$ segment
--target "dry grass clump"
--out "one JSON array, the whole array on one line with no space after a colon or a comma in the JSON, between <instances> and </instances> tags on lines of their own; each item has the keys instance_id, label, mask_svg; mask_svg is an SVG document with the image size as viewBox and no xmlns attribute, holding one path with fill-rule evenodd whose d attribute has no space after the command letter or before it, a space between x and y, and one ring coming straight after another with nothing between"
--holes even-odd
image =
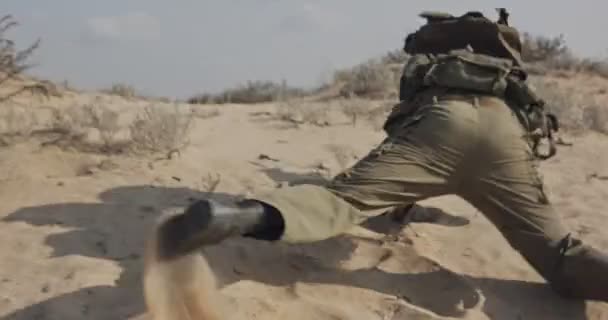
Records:
<instances>
[{"instance_id":1,"label":"dry grass clump","mask_svg":"<svg viewBox=\"0 0 608 320\"><path fill-rule=\"evenodd\" d=\"M534 36L528 33L523 33L522 38L522 59L529 65L530 73L541 75L556 71L563 71L582 72L608 78L608 59L602 59L581 58L576 56L567 45L562 35L556 37Z\"/></svg>"},{"instance_id":2,"label":"dry grass clump","mask_svg":"<svg viewBox=\"0 0 608 320\"><path fill-rule=\"evenodd\" d=\"M372 100L355 97L349 98L340 98L326 102L313 101L291 100L284 101L278 104L274 117L277 120L290 123L296 128L302 125L311 125L321 127L325 127L333 125L344 124L355 126L366 123L372 126L374 130L381 130L385 120L392 107L395 102L391 100ZM342 122L344 118L348 119L346 123Z\"/></svg>"},{"instance_id":3,"label":"dry grass clump","mask_svg":"<svg viewBox=\"0 0 608 320\"><path fill-rule=\"evenodd\" d=\"M522 59L527 62L531 63L545 61L553 59L563 55L569 52L569 50L562 35L556 37L534 36L528 33L523 33L521 38L522 40Z\"/></svg>"},{"instance_id":4,"label":"dry grass clump","mask_svg":"<svg viewBox=\"0 0 608 320\"><path fill-rule=\"evenodd\" d=\"M45 129L37 130L34 135L45 141L41 142L43 146L54 145L64 149L69 149L79 151L104 154L116 154L123 153L129 144L127 140L117 138L121 128L118 122L119 116L118 112L105 107L96 103L82 105L75 105L63 110L53 109L51 118Z\"/></svg>"},{"instance_id":5,"label":"dry grass clump","mask_svg":"<svg viewBox=\"0 0 608 320\"><path fill-rule=\"evenodd\" d=\"M192 108L191 112L193 117L203 119L208 119L217 117L221 116L221 113L219 109L214 108L210 109L210 108L203 107L201 108Z\"/></svg>"},{"instance_id":6,"label":"dry grass clump","mask_svg":"<svg viewBox=\"0 0 608 320\"><path fill-rule=\"evenodd\" d=\"M278 100L303 96L307 93L305 90L296 88L288 87L285 82L278 84L271 81L249 81L245 84L232 88L228 89L216 94L200 94L190 98L187 102L191 104L226 104L230 103L241 104L251 104L269 102Z\"/></svg>"},{"instance_id":7,"label":"dry grass clump","mask_svg":"<svg viewBox=\"0 0 608 320\"><path fill-rule=\"evenodd\" d=\"M205 176L201 177L201 179L197 184L197 190L204 193L214 193L221 182L222 176L218 173L213 174L209 173Z\"/></svg>"},{"instance_id":8,"label":"dry grass clump","mask_svg":"<svg viewBox=\"0 0 608 320\"><path fill-rule=\"evenodd\" d=\"M360 120L368 120L373 106L372 102L368 100L359 98L348 98L339 100L339 103L341 111L351 122L352 126L356 126Z\"/></svg>"},{"instance_id":9,"label":"dry grass clump","mask_svg":"<svg viewBox=\"0 0 608 320\"><path fill-rule=\"evenodd\" d=\"M402 48L400 49L393 50L386 53L384 57L382 57L382 62L386 64L398 64L403 65L409 61L410 55L404 52Z\"/></svg>"},{"instance_id":10,"label":"dry grass clump","mask_svg":"<svg viewBox=\"0 0 608 320\"><path fill-rule=\"evenodd\" d=\"M297 127L300 125L307 124L322 127L329 126L330 124L328 120L330 110L326 104L314 103L302 101L291 100L287 100L280 103L277 108L276 116L279 120L291 123Z\"/></svg>"},{"instance_id":11,"label":"dry grass clump","mask_svg":"<svg viewBox=\"0 0 608 320\"><path fill-rule=\"evenodd\" d=\"M391 66L381 61L371 60L367 62L346 70L337 71L334 76L334 82L341 85L341 96L348 97L354 96L375 99L383 99L392 96L396 96L398 79L397 76Z\"/></svg>"},{"instance_id":12,"label":"dry grass clump","mask_svg":"<svg viewBox=\"0 0 608 320\"><path fill-rule=\"evenodd\" d=\"M602 133L608 134L608 106L602 104L599 100L598 96L587 92L581 92L580 88L560 86L558 81L550 81L543 77L530 77L531 81L538 93L546 102L547 109L558 117L561 127L575 133L579 133L586 130L590 130Z\"/></svg>"},{"instance_id":13,"label":"dry grass clump","mask_svg":"<svg viewBox=\"0 0 608 320\"><path fill-rule=\"evenodd\" d=\"M147 106L143 110L129 127L132 149L136 151L140 151L156 153L168 153L185 148L189 143L189 134L192 128L194 118L191 112L181 112L177 106L171 111L165 107Z\"/></svg>"},{"instance_id":14,"label":"dry grass clump","mask_svg":"<svg viewBox=\"0 0 608 320\"><path fill-rule=\"evenodd\" d=\"M60 109L49 107L50 113L49 117L42 122L36 117L36 113L14 107L2 109L3 121L0 121L0 142L5 146L33 139L40 140L43 147L53 145L67 150L103 154L152 154L161 153L166 155L184 148L189 144L189 136L195 116L190 110L182 111L177 107L171 109L164 106L149 105L139 110L133 121L120 121L125 119L120 112L99 102L93 102L85 105L75 105L71 107Z\"/></svg>"},{"instance_id":15,"label":"dry grass clump","mask_svg":"<svg viewBox=\"0 0 608 320\"><path fill-rule=\"evenodd\" d=\"M373 129L377 131L382 129L387 116L396 102L393 100L372 100L357 98L346 98L339 100L339 103L341 112L349 119L352 126L355 126L359 123L367 123L373 127Z\"/></svg>"},{"instance_id":16,"label":"dry grass clump","mask_svg":"<svg viewBox=\"0 0 608 320\"><path fill-rule=\"evenodd\" d=\"M38 122L34 115L25 108L16 105L6 104L0 108L0 147L4 146L8 146L22 140L26 137L30 136L35 129Z\"/></svg>"},{"instance_id":17,"label":"dry grass clump","mask_svg":"<svg viewBox=\"0 0 608 320\"><path fill-rule=\"evenodd\" d=\"M110 88L101 90L102 92L107 94L119 96L128 99L130 99L138 97L138 95L136 89L132 86L127 84L119 83L114 83Z\"/></svg>"},{"instance_id":18,"label":"dry grass clump","mask_svg":"<svg viewBox=\"0 0 608 320\"><path fill-rule=\"evenodd\" d=\"M390 112L395 104L395 101L388 100L390 101L383 101L373 106L366 115L366 119L368 123L372 126L374 130L379 131L383 130L384 124Z\"/></svg>"}]
</instances>

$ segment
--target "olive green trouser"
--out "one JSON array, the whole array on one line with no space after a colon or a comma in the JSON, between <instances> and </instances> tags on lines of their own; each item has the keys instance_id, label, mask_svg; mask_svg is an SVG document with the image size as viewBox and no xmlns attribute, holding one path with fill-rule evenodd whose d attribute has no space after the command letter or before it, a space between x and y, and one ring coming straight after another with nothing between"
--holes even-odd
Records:
<instances>
[{"instance_id":1,"label":"olive green trouser","mask_svg":"<svg viewBox=\"0 0 608 320\"><path fill-rule=\"evenodd\" d=\"M381 214L391 207L407 205L430 197L452 194L460 196L478 209L491 221L514 248L560 293L573 297L608 300L608 258L568 236L568 232L546 197L531 149L526 139L524 130L513 111L500 99L487 97L459 97L450 99L438 97L421 102L421 108L405 120L380 144L351 168L335 177L328 186L301 185L277 190L255 198L276 208L284 217L285 229L281 240L292 243L318 241L335 236L371 217Z\"/></svg>"}]
</instances>

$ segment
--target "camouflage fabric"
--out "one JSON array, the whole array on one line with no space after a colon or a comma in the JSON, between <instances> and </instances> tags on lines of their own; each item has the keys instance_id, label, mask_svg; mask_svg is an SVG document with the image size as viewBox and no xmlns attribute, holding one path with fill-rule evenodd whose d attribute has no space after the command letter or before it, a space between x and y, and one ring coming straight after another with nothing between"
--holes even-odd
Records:
<instances>
[{"instance_id":1,"label":"camouflage fabric","mask_svg":"<svg viewBox=\"0 0 608 320\"><path fill-rule=\"evenodd\" d=\"M255 198L274 207L283 215L286 229L280 240L293 243L318 241L335 236L371 217L384 213L388 209L409 204L432 197L450 194L461 196L481 211L498 229L514 249L520 252L530 264L562 294L590 299L608 299L608 276L608 258L568 236L568 232L545 194L543 183L538 173L534 156L524 129L513 110L499 98L481 95L449 93L443 95L441 90L429 90L417 98L418 108L408 116L399 120L387 138L351 168L335 177L328 186L304 185L281 189ZM590 275L586 268L594 271Z\"/></svg>"}]
</instances>

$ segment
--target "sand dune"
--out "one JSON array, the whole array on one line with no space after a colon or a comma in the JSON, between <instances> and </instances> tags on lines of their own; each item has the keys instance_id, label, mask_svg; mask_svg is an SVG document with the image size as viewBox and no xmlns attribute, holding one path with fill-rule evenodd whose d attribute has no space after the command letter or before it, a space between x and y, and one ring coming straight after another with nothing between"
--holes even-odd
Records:
<instances>
[{"instance_id":1,"label":"sand dune","mask_svg":"<svg viewBox=\"0 0 608 320\"><path fill-rule=\"evenodd\" d=\"M271 116L278 110L274 104L254 106L232 105L217 107L218 116L196 118L190 146L172 159L154 160L123 155L105 156L61 149L55 146L41 147L37 139L2 148L0 155L0 317L13 320L54 319L147 319L142 289L143 251L146 232L160 214L182 208L194 199L209 196L222 199L265 191L293 183L319 183L363 155L384 136L364 121L353 126L336 121L328 127L302 125L296 128ZM216 277L222 298L227 306L224 319L393 319L553 319L608 319L607 304L562 300L553 293L479 212L457 197L443 197L418 203L420 212L431 218L400 225L382 218L373 219L342 236L322 242L303 245L273 244L235 238L204 250L204 255ZM608 250L606 199L608 195L608 138L592 133L573 137L574 146L561 148L559 156L541 165L550 197L575 233L598 248ZM144 104L105 96L106 102L124 115ZM53 105L58 108L80 103L91 97L75 94ZM220 177L214 193L209 195L209 177Z\"/></svg>"}]
</instances>

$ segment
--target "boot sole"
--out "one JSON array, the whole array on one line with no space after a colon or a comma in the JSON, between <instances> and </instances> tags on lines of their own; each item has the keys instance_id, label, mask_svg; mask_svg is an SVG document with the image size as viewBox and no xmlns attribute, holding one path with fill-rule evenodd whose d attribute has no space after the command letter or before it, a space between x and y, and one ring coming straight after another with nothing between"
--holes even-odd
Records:
<instances>
[{"instance_id":1,"label":"boot sole","mask_svg":"<svg viewBox=\"0 0 608 320\"><path fill-rule=\"evenodd\" d=\"M213 244L213 234L206 234L213 219L213 211L212 204L206 200L201 200L193 204L183 213L169 218L158 227L158 254L161 259L170 259L192 253L205 244Z\"/></svg>"}]
</instances>

